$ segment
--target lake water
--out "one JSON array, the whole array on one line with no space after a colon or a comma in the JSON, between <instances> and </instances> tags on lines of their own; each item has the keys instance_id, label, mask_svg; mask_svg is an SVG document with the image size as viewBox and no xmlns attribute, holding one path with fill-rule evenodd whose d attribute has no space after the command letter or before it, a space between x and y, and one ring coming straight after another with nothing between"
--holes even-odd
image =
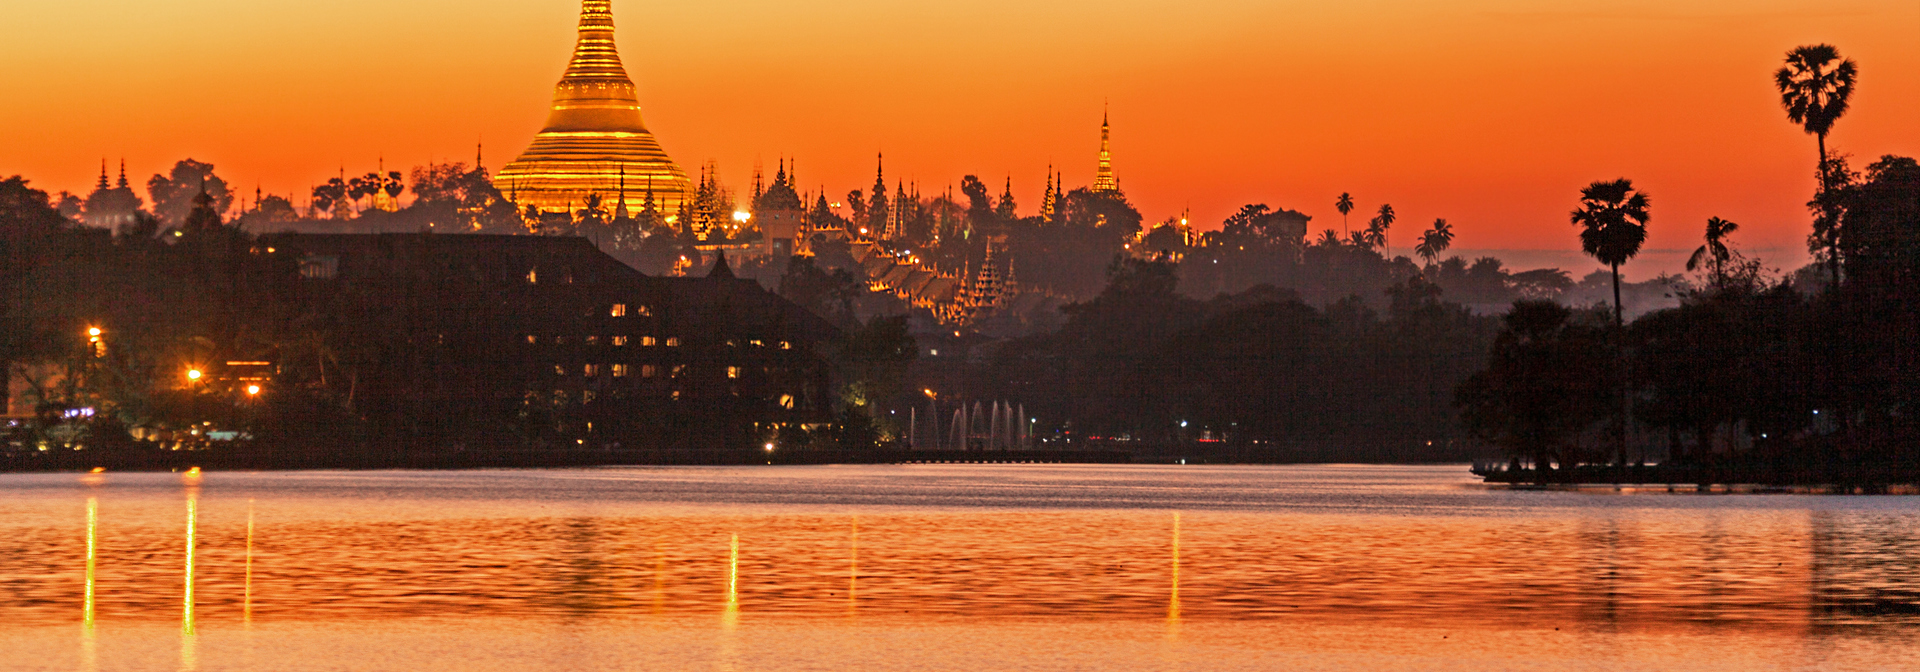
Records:
<instances>
[{"instance_id":1,"label":"lake water","mask_svg":"<svg viewBox=\"0 0 1920 672\"><path fill-rule=\"evenodd\" d=\"M1913 669L1920 657L1920 498L1824 496L1512 491L1479 486L1463 467L935 465L388 472L0 474L0 670L116 670L1432 670Z\"/></svg>"}]
</instances>

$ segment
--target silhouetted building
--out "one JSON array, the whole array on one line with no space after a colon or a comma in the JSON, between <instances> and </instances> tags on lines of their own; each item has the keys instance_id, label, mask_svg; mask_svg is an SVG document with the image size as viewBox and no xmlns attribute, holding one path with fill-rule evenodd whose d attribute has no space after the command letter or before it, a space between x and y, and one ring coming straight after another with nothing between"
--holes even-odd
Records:
<instances>
[{"instance_id":1,"label":"silhouetted building","mask_svg":"<svg viewBox=\"0 0 1920 672\"><path fill-rule=\"evenodd\" d=\"M733 278L723 258L705 278L663 278L643 275L576 237L407 234L342 235L278 234L262 241L298 258L311 303L348 346L341 356L362 369L356 380L332 384L353 386L354 407L385 427L407 427L423 437L464 441L600 447L721 449L748 447L780 425L827 423L831 409L828 367L820 351L838 332L822 319L748 280Z\"/></svg>"},{"instance_id":2,"label":"silhouetted building","mask_svg":"<svg viewBox=\"0 0 1920 672\"><path fill-rule=\"evenodd\" d=\"M121 164L118 182L113 186L109 186L106 164L103 160L99 179L95 189L84 201L83 221L90 226L113 229L132 224L143 203L130 186L126 176L124 159Z\"/></svg>"},{"instance_id":3,"label":"silhouetted building","mask_svg":"<svg viewBox=\"0 0 1920 672\"><path fill-rule=\"evenodd\" d=\"M623 174L635 183L646 182L656 194L658 211L675 212L692 188L686 173L669 158L642 120L634 84L625 71L615 46L611 0L583 0L578 41L571 62L556 88L549 120L525 152L501 169L493 182L522 208L532 206L544 211L567 212L584 203L590 194L613 197ZM620 193L623 202L608 209L640 210L639 193Z\"/></svg>"}]
</instances>

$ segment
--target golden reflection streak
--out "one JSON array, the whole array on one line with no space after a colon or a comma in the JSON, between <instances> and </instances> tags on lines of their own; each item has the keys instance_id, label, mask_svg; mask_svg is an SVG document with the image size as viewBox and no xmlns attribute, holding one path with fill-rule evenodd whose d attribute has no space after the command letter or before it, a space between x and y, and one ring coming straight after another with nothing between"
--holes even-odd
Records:
<instances>
[{"instance_id":1,"label":"golden reflection streak","mask_svg":"<svg viewBox=\"0 0 1920 672\"><path fill-rule=\"evenodd\" d=\"M1171 584L1168 605L1167 620L1169 627L1168 636L1177 636L1181 619L1180 606L1180 561L1181 513L1175 512L1173 517L1171 548Z\"/></svg>"},{"instance_id":2,"label":"golden reflection streak","mask_svg":"<svg viewBox=\"0 0 1920 672\"><path fill-rule=\"evenodd\" d=\"M87 499L84 581L83 625L86 631L91 632L95 626L97 535L98 516L97 511L97 498L91 497Z\"/></svg>"},{"instance_id":3,"label":"golden reflection streak","mask_svg":"<svg viewBox=\"0 0 1920 672\"><path fill-rule=\"evenodd\" d=\"M81 668L83 672L92 672L97 669L95 618L97 538L97 498L89 497L87 501L84 583L83 628L81 643Z\"/></svg>"},{"instance_id":4,"label":"golden reflection streak","mask_svg":"<svg viewBox=\"0 0 1920 672\"><path fill-rule=\"evenodd\" d=\"M739 541L738 534L732 534L730 540L726 599L723 614L723 624L730 628L737 623L739 607L738 588Z\"/></svg>"},{"instance_id":5,"label":"golden reflection streak","mask_svg":"<svg viewBox=\"0 0 1920 672\"><path fill-rule=\"evenodd\" d=\"M185 551L183 586L181 658L181 671L190 672L197 669L197 640L195 624L195 582L194 575L195 567L198 485L199 479L198 468L191 469L184 479L188 485L186 506Z\"/></svg>"}]
</instances>

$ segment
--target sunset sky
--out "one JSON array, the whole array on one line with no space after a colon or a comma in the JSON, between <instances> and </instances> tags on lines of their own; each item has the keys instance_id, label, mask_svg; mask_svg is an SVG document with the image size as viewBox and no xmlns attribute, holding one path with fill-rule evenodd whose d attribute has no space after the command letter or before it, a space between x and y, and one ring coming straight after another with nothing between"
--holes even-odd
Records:
<instances>
[{"instance_id":1,"label":"sunset sky","mask_svg":"<svg viewBox=\"0 0 1920 672\"><path fill-rule=\"evenodd\" d=\"M885 1L614 1L622 56L640 88L647 124L684 168L715 159L735 191L746 192L753 165L796 156L803 187L840 195L872 185L874 152L886 152L888 178L906 177L933 193L973 172L996 186L1010 175L1024 214L1036 207L1050 162L1076 187L1091 181L1103 100L1111 106L1116 170L1129 197L1152 222L1188 209L1208 229L1242 203L1261 202L1312 214L1314 230L1342 227L1332 200L1348 190L1368 212L1387 201L1401 214L1390 244L1402 253L1436 216L1451 220L1464 250L1544 250L1532 259L1585 271L1567 215L1586 182L1628 176L1653 196L1655 221L1642 274L1675 269L1711 215L1742 223L1735 242L1782 268L1802 263L1815 141L1785 120L1769 78L1787 49L1828 41L1861 65L1853 111L1838 123L1829 145L1863 163L1885 153L1920 154L1920 3L1909 0L1802 2L1783 0L1538 1L1522 0L1287 2L1243 0ZM136 182L187 156L211 163L243 192L300 193L344 167L349 174L471 157L478 139L493 170L520 153L545 119L548 98L573 46L576 0L68 0L8 3L0 12L10 37L0 43L0 174L22 173L42 189L87 192L103 159L125 159Z\"/></svg>"}]
</instances>

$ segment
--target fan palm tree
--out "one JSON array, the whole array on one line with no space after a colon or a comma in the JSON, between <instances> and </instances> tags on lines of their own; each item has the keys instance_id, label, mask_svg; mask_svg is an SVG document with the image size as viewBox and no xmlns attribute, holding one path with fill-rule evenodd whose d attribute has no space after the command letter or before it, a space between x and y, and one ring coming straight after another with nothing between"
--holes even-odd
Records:
<instances>
[{"instance_id":1,"label":"fan palm tree","mask_svg":"<svg viewBox=\"0 0 1920 672\"><path fill-rule=\"evenodd\" d=\"M1725 243L1726 236L1738 230L1739 224L1713 216L1706 222L1705 237L1705 244L1695 250L1685 266L1688 271L1695 271L1703 265L1709 267L1710 281L1716 285L1720 284L1725 278L1725 264L1731 260L1734 251Z\"/></svg>"},{"instance_id":2,"label":"fan palm tree","mask_svg":"<svg viewBox=\"0 0 1920 672\"><path fill-rule=\"evenodd\" d=\"M1802 125L1806 133L1816 135L1822 168L1829 157L1825 147L1825 139L1836 120L1847 111L1857 74L1857 67L1852 59L1843 59L1835 47L1825 44L1799 46L1787 53L1784 66L1775 73L1775 82L1790 121Z\"/></svg>"},{"instance_id":3,"label":"fan palm tree","mask_svg":"<svg viewBox=\"0 0 1920 672\"><path fill-rule=\"evenodd\" d=\"M1331 247L1341 245L1342 241L1338 233L1331 229L1327 229L1322 232L1321 236L1314 244L1323 247Z\"/></svg>"},{"instance_id":4,"label":"fan palm tree","mask_svg":"<svg viewBox=\"0 0 1920 672\"><path fill-rule=\"evenodd\" d=\"M1416 247L1416 253L1426 259L1427 265L1432 266L1435 258L1449 248L1454 236L1451 226L1444 218L1436 218L1432 228L1423 234L1421 241Z\"/></svg>"},{"instance_id":5,"label":"fan palm tree","mask_svg":"<svg viewBox=\"0 0 1920 672\"><path fill-rule=\"evenodd\" d=\"M1799 46L1787 53L1784 66L1775 73L1775 83L1790 121L1801 125L1807 133L1816 135L1819 154L1820 201L1826 202L1825 194L1837 184L1836 171L1825 146L1825 140L1833 125L1847 110L1857 75L1856 64L1850 59L1843 59L1835 47L1825 44ZM1830 210L1816 219L1813 247L1825 246L1834 287L1839 284L1838 236L1831 230L1838 217Z\"/></svg>"},{"instance_id":6,"label":"fan palm tree","mask_svg":"<svg viewBox=\"0 0 1920 672\"><path fill-rule=\"evenodd\" d=\"M1343 233L1349 230L1347 222L1347 215L1354 209L1355 205L1353 200L1349 193L1343 192L1336 200L1336 209L1343 217Z\"/></svg>"},{"instance_id":7,"label":"fan palm tree","mask_svg":"<svg viewBox=\"0 0 1920 672\"><path fill-rule=\"evenodd\" d=\"M1647 237L1646 225L1650 218L1650 201L1646 194L1635 189L1629 179L1623 178L1611 181L1595 181L1582 190L1580 208L1571 212L1570 221L1581 228L1580 236L1583 252L1609 266L1612 272L1616 327L1623 326L1623 311L1621 305L1619 266L1638 254Z\"/></svg>"}]
</instances>

